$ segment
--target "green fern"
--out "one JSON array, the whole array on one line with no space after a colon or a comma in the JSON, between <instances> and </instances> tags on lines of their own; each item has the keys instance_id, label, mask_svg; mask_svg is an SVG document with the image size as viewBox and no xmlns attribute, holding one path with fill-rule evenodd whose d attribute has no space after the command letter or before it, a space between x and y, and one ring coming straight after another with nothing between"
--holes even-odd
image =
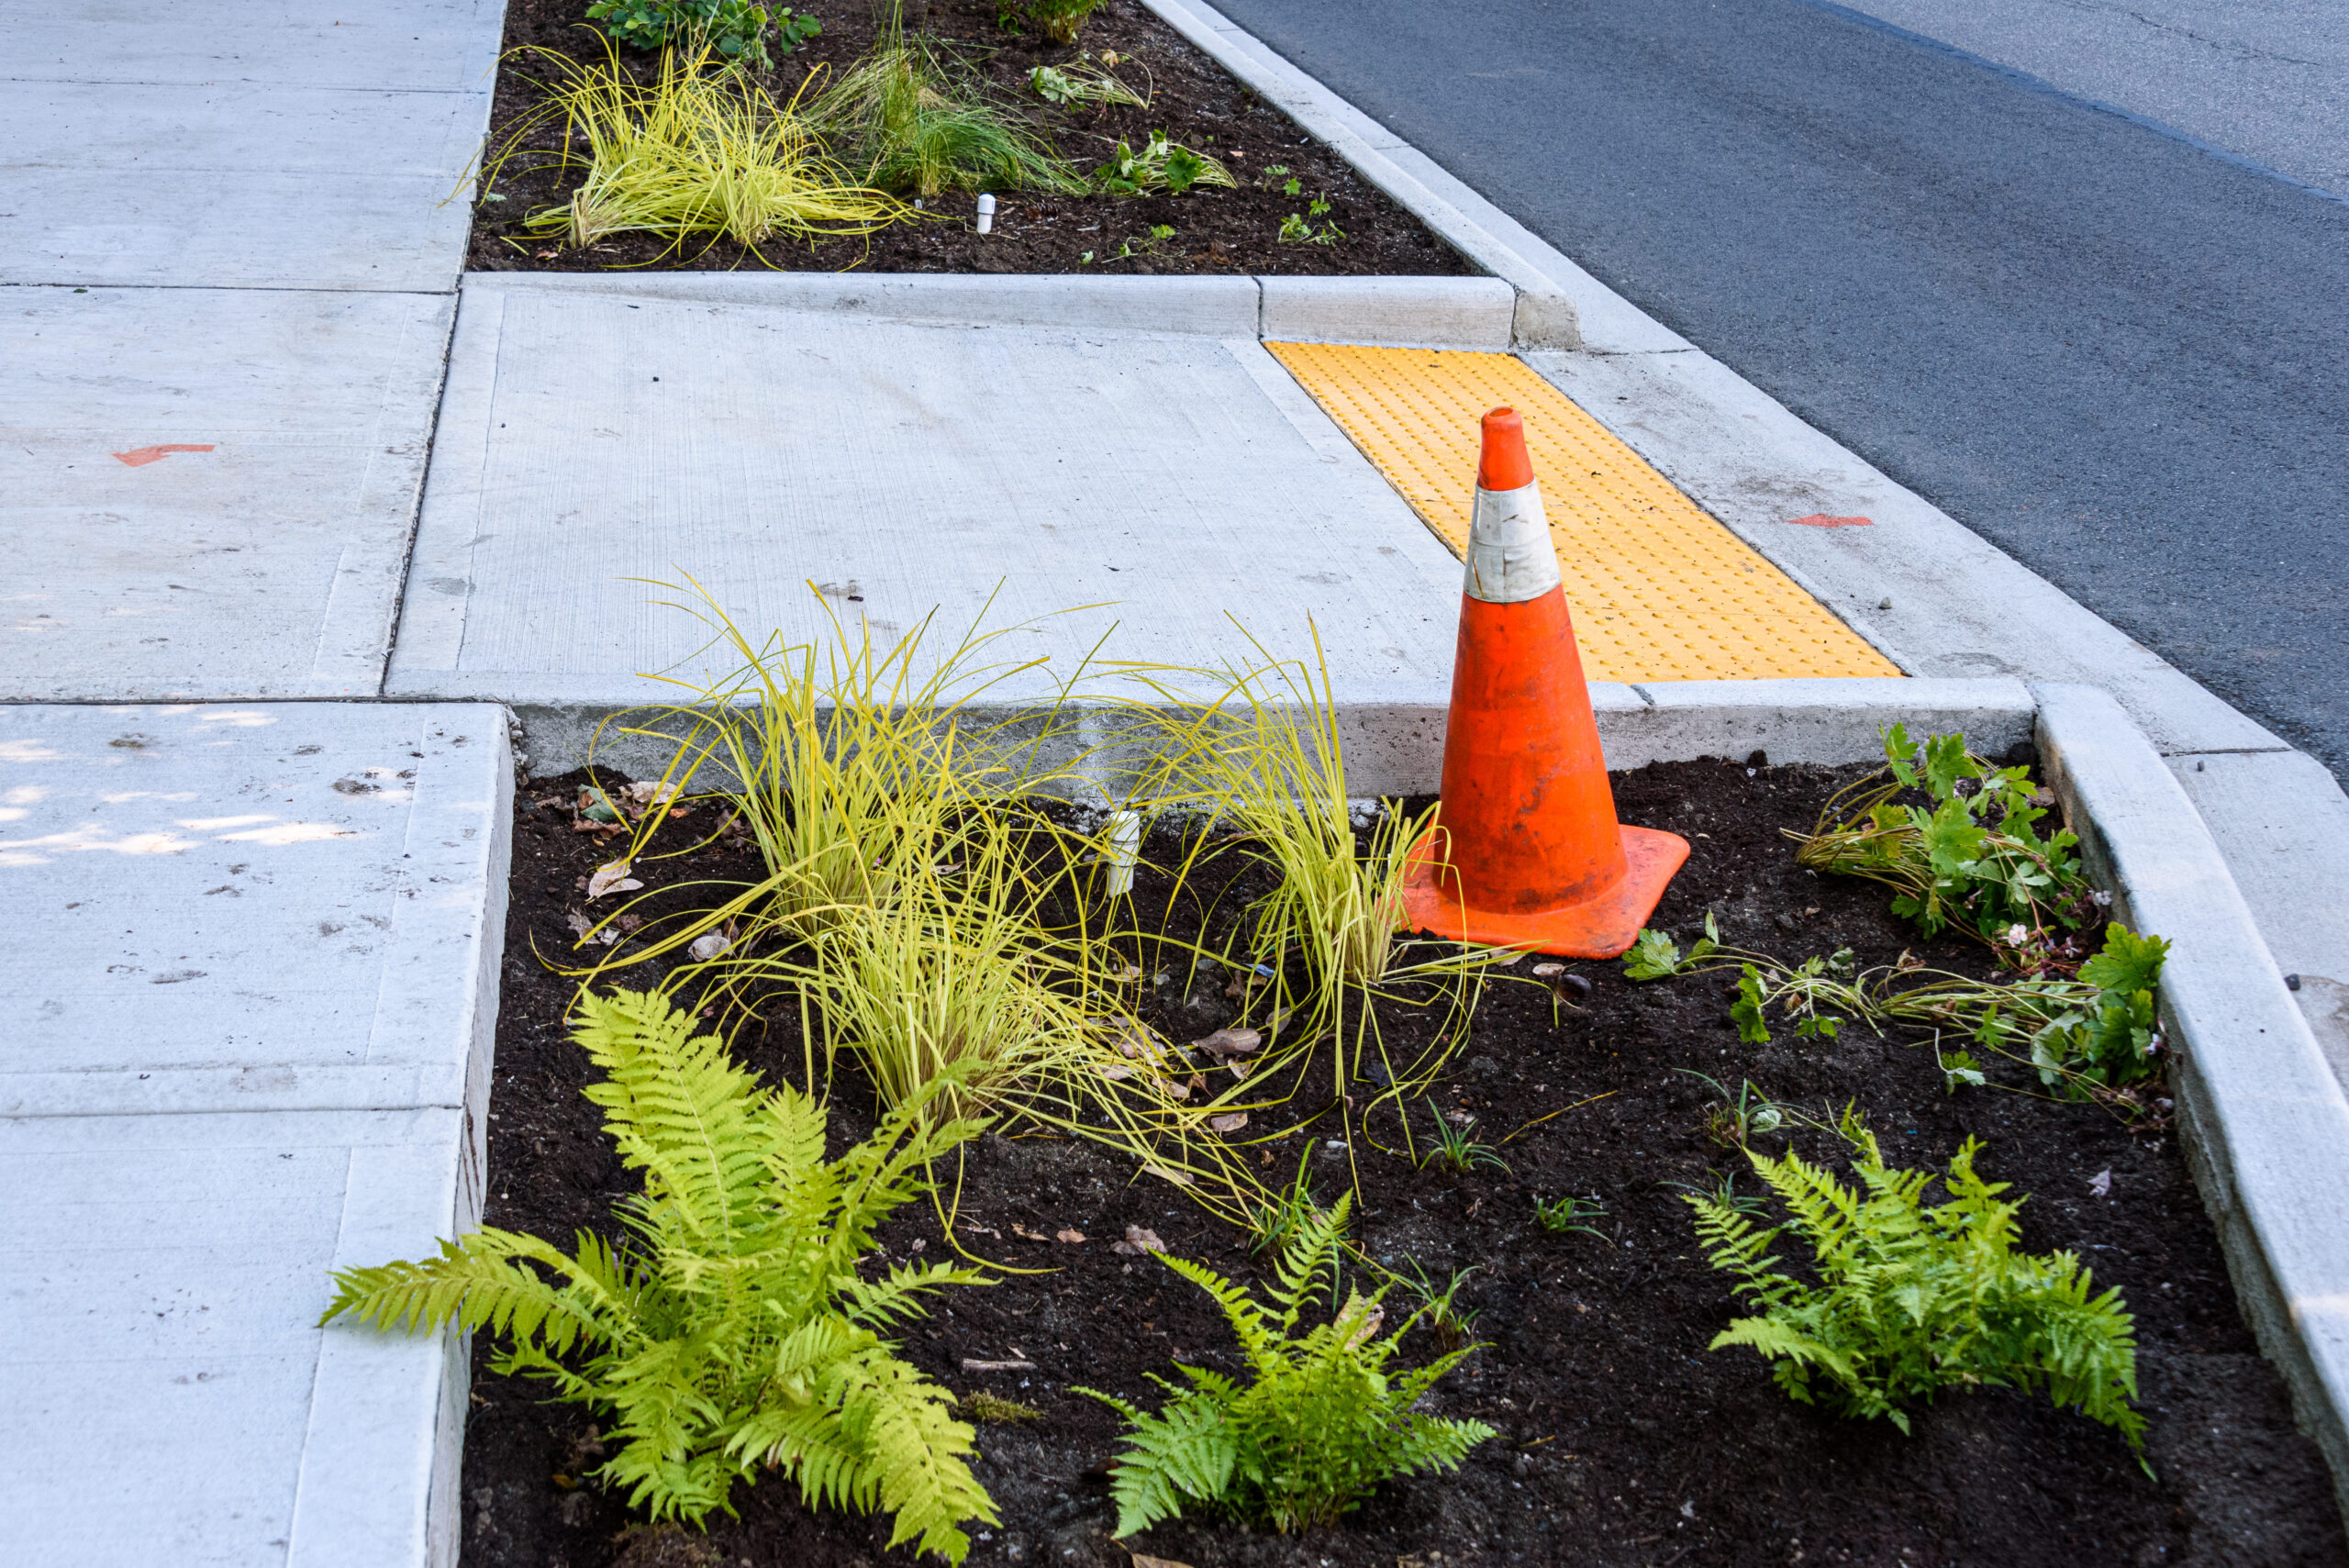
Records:
<instances>
[{"instance_id":1,"label":"green fern","mask_svg":"<svg viewBox=\"0 0 2349 1568\"><path fill-rule=\"evenodd\" d=\"M1383 1339L1381 1296L1352 1295L1330 1320L1295 1336L1304 1308L1323 1300L1318 1283L1326 1273L1333 1280L1352 1197L1346 1194L1330 1209L1303 1219L1278 1261L1265 1303L1199 1263L1162 1256L1161 1261L1215 1297L1240 1341L1252 1380L1245 1386L1211 1370L1176 1363L1189 1387L1152 1375L1171 1396L1156 1414L1097 1390L1078 1388L1126 1418L1128 1445L1111 1475L1119 1537L1137 1533L1189 1507L1294 1531L1335 1522L1389 1476L1424 1470L1455 1468L1472 1447L1497 1434L1481 1421L1437 1418L1412 1410L1428 1389L1477 1346L1462 1346L1423 1367L1391 1374L1386 1370L1408 1328L1449 1301L1449 1291L1434 1298Z\"/></svg>"},{"instance_id":2,"label":"green fern","mask_svg":"<svg viewBox=\"0 0 2349 1568\"><path fill-rule=\"evenodd\" d=\"M572 1029L606 1079L588 1089L626 1165L644 1173L642 1191L618 1207L629 1238L618 1246L583 1231L571 1256L538 1238L489 1229L442 1245L436 1259L341 1271L325 1321L344 1315L385 1329L487 1329L507 1343L496 1368L545 1379L561 1397L607 1411L617 1451L600 1473L656 1518L701 1521L761 1465L793 1474L807 1503L894 1513L893 1547L909 1540L958 1563L970 1548L962 1522L998 1522L994 1504L967 1468L974 1429L952 1417L952 1396L896 1358L877 1331L920 1312L920 1297L950 1285L989 1283L972 1270L902 1264L870 1281L855 1273L886 1215L928 1189L927 1162L980 1129L971 1120L926 1125L927 1095L890 1115L870 1140L825 1162L825 1111L792 1087L766 1088L659 995L583 995Z\"/></svg>"},{"instance_id":3,"label":"green fern","mask_svg":"<svg viewBox=\"0 0 2349 1568\"><path fill-rule=\"evenodd\" d=\"M2016 1251L2018 1201L1998 1200L2008 1184L1985 1182L1972 1168L1978 1142L1969 1139L1954 1158L1945 1179L1949 1201L1926 1207L1932 1172L1887 1170L1873 1135L1847 1114L1842 1131L1854 1147L1858 1191L1791 1151L1777 1159L1748 1151L1748 1158L1791 1213L1788 1224L1765 1229L1727 1204L1692 1195L1697 1229L1713 1267L1738 1276L1734 1288L1760 1315L1737 1319L1709 1347L1744 1345L1774 1362L1774 1377L1790 1397L1909 1429L1902 1405L1948 1388L1989 1385L2037 1392L2118 1429L2142 1456L2143 1419L2130 1403L2135 1394L2133 1323L2116 1289L2091 1297L2091 1275L2069 1251L2038 1255ZM1788 1230L1810 1244L1820 1284L1809 1284L1779 1270L1770 1248Z\"/></svg>"}]
</instances>

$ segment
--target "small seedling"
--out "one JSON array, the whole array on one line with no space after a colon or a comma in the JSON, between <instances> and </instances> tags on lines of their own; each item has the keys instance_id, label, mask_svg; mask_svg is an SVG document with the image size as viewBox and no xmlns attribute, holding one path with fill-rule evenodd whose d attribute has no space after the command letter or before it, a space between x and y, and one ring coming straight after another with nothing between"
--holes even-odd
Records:
<instances>
[{"instance_id":1,"label":"small seedling","mask_svg":"<svg viewBox=\"0 0 2349 1568\"><path fill-rule=\"evenodd\" d=\"M1677 1070L1711 1086L1717 1098L1708 1106L1705 1128L1708 1136L1723 1148L1745 1148L1753 1138L1780 1131L1788 1118L1788 1112L1749 1081L1743 1081L1734 1094L1710 1076L1687 1069Z\"/></svg>"},{"instance_id":2,"label":"small seedling","mask_svg":"<svg viewBox=\"0 0 2349 1568\"><path fill-rule=\"evenodd\" d=\"M1333 246L1347 237L1345 231L1325 218L1330 209L1329 202L1318 195L1308 205L1308 211L1311 217L1323 219L1319 228L1314 228L1308 216L1292 213L1283 220L1278 235L1281 243ZM1298 182L1292 178L1284 186L1285 193L1293 195L1297 195Z\"/></svg>"},{"instance_id":3,"label":"small seedling","mask_svg":"<svg viewBox=\"0 0 2349 1568\"><path fill-rule=\"evenodd\" d=\"M1434 1140L1420 1166L1441 1165L1460 1175L1481 1166L1507 1171L1508 1165L1490 1146L1471 1140L1470 1133L1475 1124L1472 1119L1464 1124L1455 1124L1446 1118L1430 1099L1427 1103L1435 1123Z\"/></svg>"},{"instance_id":4,"label":"small seedling","mask_svg":"<svg viewBox=\"0 0 2349 1568\"><path fill-rule=\"evenodd\" d=\"M1174 239L1176 231L1173 227L1165 225L1153 225L1144 234L1131 237L1121 242L1119 249L1112 260L1122 260L1147 256Z\"/></svg>"},{"instance_id":5,"label":"small seedling","mask_svg":"<svg viewBox=\"0 0 2349 1568\"><path fill-rule=\"evenodd\" d=\"M1313 1150L1309 1139L1300 1155L1295 1174L1288 1184L1252 1208L1248 1218L1252 1251L1284 1248L1324 1212L1312 1194L1308 1168Z\"/></svg>"},{"instance_id":6,"label":"small seedling","mask_svg":"<svg viewBox=\"0 0 2349 1568\"><path fill-rule=\"evenodd\" d=\"M1553 1199L1535 1198L1536 1218L1545 1231L1554 1234L1580 1232L1606 1240L1610 1240L1590 1222L1607 1218L1608 1213L1595 1197L1584 1198L1570 1195Z\"/></svg>"},{"instance_id":7,"label":"small seedling","mask_svg":"<svg viewBox=\"0 0 2349 1568\"><path fill-rule=\"evenodd\" d=\"M1443 1287L1437 1287L1419 1263L1412 1262L1412 1277L1402 1281L1403 1288L1419 1300L1418 1314L1436 1334L1440 1344L1448 1351L1468 1346L1480 1312L1460 1310L1456 1305L1456 1294L1475 1271L1474 1267L1455 1271Z\"/></svg>"},{"instance_id":8,"label":"small seedling","mask_svg":"<svg viewBox=\"0 0 2349 1568\"><path fill-rule=\"evenodd\" d=\"M1709 1186L1687 1183L1664 1184L1703 1200L1726 1212L1757 1218L1765 1216L1768 1211L1766 1197L1760 1195L1741 1195L1736 1191L1737 1173L1732 1171Z\"/></svg>"},{"instance_id":9,"label":"small seedling","mask_svg":"<svg viewBox=\"0 0 2349 1568\"><path fill-rule=\"evenodd\" d=\"M1104 195L1134 197L1156 190L1178 195L1199 187L1236 188L1237 182L1221 162L1171 140L1163 131L1152 131L1140 151L1120 140L1111 157L1094 172L1096 186Z\"/></svg>"}]
</instances>

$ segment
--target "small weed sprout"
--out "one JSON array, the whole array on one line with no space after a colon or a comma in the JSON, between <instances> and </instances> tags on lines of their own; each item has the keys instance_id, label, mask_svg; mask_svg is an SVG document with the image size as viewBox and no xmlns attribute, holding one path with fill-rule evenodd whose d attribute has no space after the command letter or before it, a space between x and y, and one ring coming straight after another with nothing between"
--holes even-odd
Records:
<instances>
[{"instance_id":1,"label":"small weed sprout","mask_svg":"<svg viewBox=\"0 0 2349 1568\"><path fill-rule=\"evenodd\" d=\"M1476 1269L1473 1267L1455 1271L1445 1284L1439 1288L1418 1262L1413 1262L1411 1277L1394 1276L1402 1288L1421 1304L1416 1313L1436 1336L1438 1342L1445 1351L1458 1351L1472 1343L1474 1329L1481 1312L1462 1310L1457 1304L1458 1293Z\"/></svg>"},{"instance_id":2,"label":"small weed sprout","mask_svg":"<svg viewBox=\"0 0 2349 1568\"><path fill-rule=\"evenodd\" d=\"M1208 1369L1176 1363L1188 1386L1152 1375L1169 1396L1155 1414L1097 1389L1074 1388L1117 1410L1127 1420L1126 1446L1111 1473L1111 1492L1119 1507L1115 1534L1130 1537L1186 1510L1264 1523L1286 1533L1334 1524L1390 1475L1456 1468L1470 1449L1497 1434L1483 1422L1431 1418L1412 1408L1426 1392L1475 1347L1464 1345L1419 1368L1390 1373L1402 1337L1428 1313L1425 1306L1384 1337L1383 1292L1367 1297L1353 1291L1329 1321L1297 1334L1305 1308L1320 1304L1318 1279L1338 1266L1351 1193L1298 1233L1283 1253L1264 1301L1198 1263L1159 1254L1161 1262L1215 1297L1237 1337L1248 1367L1246 1384Z\"/></svg>"},{"instance_id":3,"label":"small weed sprout","mask_svg":"<svg viewBox=\"0 0 2349 1568\"><path fill-rule=\"evenodd\" d=\"M1149 256L1174 239L1176 231L1171 225L1153 225L1142 234L1123 240L1112 260L1123 260Z\"/></svg>"},{"instance_id":4,"label":"small weed sprout","mask_svg":"<svg viewBox=\"0 0 2349 1568\"><path fill-rule=\"evenodd\" d=\"M1580 1233L1590 1235L1603 1240L1611 1240L1591 1222L1608 1218L1608 1212L1595 1196L1586 1198L1569 1195L1552 1199L1534 1198L1536 1220L1544 1231L1553 1234Z\"/></svg>"},{"instance_id":5,"label":"small weed sprout","mask_svg":"<svg viewBox=\"0 0 2349 1568\"><path fill-rule=\"evenodd\" d=\"M1427 1153L1421 1162L1422 1168L1440 1165L1456 1174L1464 1174L1477 1168L1508 1169L1507 1163L1491 1146L1471 1140L1474 1120L1461 1126L1448 1119L1431 1098L1427 1103L1435 1130Z\"/></svg>"},{"instance_id":6,"label":"small weed sprout","mask_svg":"<svg viewBox=\"0 0 2349 1568\"><path fill-rule=\"evenodd\" d=\"M1737 1189L1738 1172L1731 1171L1717 1176L1710 1186L1678 1182L1664 1184L1694 1196L1700 1197L1726 1211L1752 1218L1763 1218L1768 1213L1768 1198L1759 1195L1739 1193ZM1707 1175L1715 1174L1709 1170Z\"/></svg>"},{"instance_id":7,"label":"small weed sprout","mask_svg":"<svg viewBox=\"0 0 2349 1568\"><path fill-rule=\"evenodd\" d=\"M1134 196L1159 191L1179 195L1199 187L1236 188L1236 180L1219 161L1169 139L1163 131L1152 131L1139 152L1120 140L1109 159L1093 172L1095 185L1103 195Z\"/></svg>"},{"instance_id":8,"label":"small weed sprout","mask_svg":"<svg viewBox=\"0 0 2349 1568\"><path fill-rule=\"evenodd\" d=\"M1711 1076L1687 1069L1676 1070L1711 1087L1715 1097L1708 1104L1704 1129L1709 1138L1722 1148L1746 1149L1753 1138L1781 1132L1791 1117L1787 1108L1774 1102L1750 1081L1743 1081L1734 1094Z\"/></svg>"},{"instance_id":9,"label":"small weed sprout","mask_svg":"<svg viewBox=\"0 0 2349 1568\"><path fill-rule=\"evenodd\" d=\"M1286 1249L1312 1224L1327 1214L1312 1194L1308 1168L1314 1145L1308 1138L1290 1183L1253 1204L1247 1213L1252 1251Z\"/></svg>"}]
</instances>

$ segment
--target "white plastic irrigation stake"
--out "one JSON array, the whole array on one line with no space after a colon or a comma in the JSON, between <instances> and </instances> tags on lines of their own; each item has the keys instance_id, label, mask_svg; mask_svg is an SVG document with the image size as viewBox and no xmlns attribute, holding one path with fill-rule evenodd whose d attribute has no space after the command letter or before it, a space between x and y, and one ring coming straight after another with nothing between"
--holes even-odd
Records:
<instances>
[{"instance_id":1,"label":"white plastic irrigation stake","mask_svg":"<svg viewBox=\"0 0 2349 1568\"><path fill-rule=\"evenodd\" d=\"M982 235L991 233L996 205L996 197L989 194L981 194L977 198L976 232Z\"/></svg>"},{"instance_id":2,"label":"white plastic irrigation stake","mask_svg":"<svg viewBox=\"0 0 2349 1568\"><path fill-rule=\"evenodd\" d=\"M1107 895L1113 897L1129 895L1131 892L1141 832L1141 814L1132 810L1112 811L1108 827L1108 851L1103 859L1108 869Z\"/></svg>"}]
</instances>

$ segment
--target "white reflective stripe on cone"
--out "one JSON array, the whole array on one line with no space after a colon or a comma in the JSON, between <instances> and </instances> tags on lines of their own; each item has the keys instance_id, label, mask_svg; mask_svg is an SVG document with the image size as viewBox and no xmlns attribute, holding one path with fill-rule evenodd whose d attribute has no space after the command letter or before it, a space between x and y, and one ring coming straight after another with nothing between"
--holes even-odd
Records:
<instances>
[{"instance_id":1,"label":"white reflective stripe on cone","mask_svg":"<svg viewBox=\"0 0 2349 1568\"><path fill-rule=\"evenodd\" d=\"M1470 597L1487 603L1513 603L1530 601L1561 585L1561 576L1536 482L1514 490L1497 492L1476 489L1468 549L1465 553L1464 593Z\"/></svg>"}]
</instances>

